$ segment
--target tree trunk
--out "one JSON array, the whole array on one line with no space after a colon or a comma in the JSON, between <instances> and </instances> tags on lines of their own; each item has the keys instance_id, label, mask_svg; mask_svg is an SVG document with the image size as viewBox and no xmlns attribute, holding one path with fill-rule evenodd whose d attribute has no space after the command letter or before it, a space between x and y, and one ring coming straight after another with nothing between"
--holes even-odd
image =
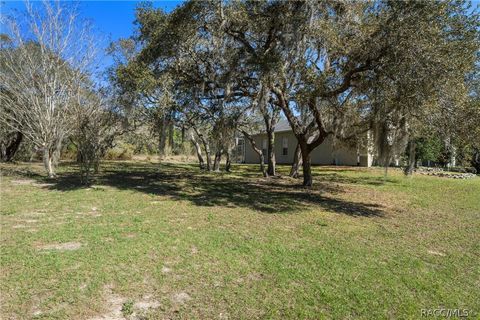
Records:
<instances>
[{"instance_id":1,"label":"tree trunk","mask_svg":"<svg viewBox=\"0 0 480 320\"><path fill-rule=\"evenodd\" d=\"M201 150L201 146L199 144L196 140L192 131L191 133L191 140L194 145L197 155L199 163L199 166L201 170L205 169L205 165Z\"/></svg>"},{"instance_id":2,"label":"tree trunk","mask_svg":"<svg viewBox=\"0 0 480 320\"><path fill-rule=\"evenodd\" d=\"M296 149L295 150L294 157L292 165L290 172L290 177L297 178L299 177L299 169L303 162L302 161L302 156L300 144L297 143Z\"/></svg>"},{"instance_id":3,"label":"tree trunk","mask_svg":"<svg viewBox=\"0 0 480 320\"><path fill-rule=\"evenodd\" d=\"M263 152L260 152L259 155L260 165L260 169L264 177L268 177L268 175L267 171L265 167L265 158Z\"/></svg>"},{"instance_id":4,"label":"tree trunk","mask_svg":"<svg viewBox=\"0 0 480 320\"><path fill-rule=\"evenodd\" d=\"M301 147L302 158L303 178L303 186L307 187L311 187L313 184L313 182L311 170L311 156L310 151L308 147L305 142L305 146Z\"/></svg>"},{"instance_id":5,"label":"tree trunk","mask_svg":"<svg viewBox=\"0 0 480 320\"><path fill-rule=\"evenodd\" d=\"M10 162L13 158L15 154L18 150L23 139L23 134L20 132L16 132L5 149L5 150L4 154L2 151L2 158L1 160L5 162Z\"/></svg>"},{"instance_id":6,"label":"tree trunk","mask_svg":"<svg viewBox=\"0 0 480 320\"><path fill-rule=\"evenodd\" d=\"M165 114L163 114L162 117L160 124L160 128L159 146L159 155L161 159L165 156L167 137L167 118Z\"/></svg>"},{"instance_id":7,"label":"tree trunk","mask_svg":"<svg viewBox=\"0 0 480 320\"><path fill-rule=\"evenodd\" d=\"M212 169L211 154L208 142L204 142L204 146L206 157L206 169L207 171L211 171Z\"/></svg>"},{"instance_id":8,"label":"tree trunk","mask_svg":"<svg viewBox=\"0 0 480 320\"><path fill-rule=\"evenodd\" d=\"M199 138L203 146L205 151L206 161L206 169L207 171L211 171L212 169L211 158L211 154L208 141L207 140L199 130L194 126L192 126L192 127L196 134Z\"/></svg>"},{"instance_id":9,"label":"tree trunk","mask_svg":"<svg viewBox=\"0 0 480 320\"><path fill-rule=\"evenodd\" d=\"M45 147L43 151L43 159L44 165L48 175L50 178L54 178L56 176L54 170L53 161L54 163L53 156L53 152L50 151L48 147Z\"/></svg>"},{"instance_id":10,"label":"tree trunk","mask_svg":"<svg viewBox=\"0 0 480 320\"><path fill-rule=\"evenodd\" d=\"M174 126L173 121L170 116L169 118L169 122L168 131L169 129L168 135L168 139L169 151L172 152L173 152L174 146Z\"/></svg>"},{"instance_id":11,"label":"tree trunk","mask_svg":"<svg viewBox=\"0 0 480 320\"><path fill-rule=\"evenodd\" d=\"M270 176L275 176L276 172L276 163L274 146L275 142L275 134L273 130L268 130L267 134L268 138L268 143L267 158L268 156L267 162L268 160L267 174Z\"/></svg>"},{"instance_id":12,"label":"tree trunk","mask_svg":"<svg viewBox=\"0 0 480 320\"><path fill-rule=\"evenodd\" d=\"M225 170L226 172L230 172L231 170L231 150L227 150L226 155L226 165Z\"/></svg>"},{"instance_id":13,"label":"tree trunk","mask_svg":"<svg viewBox=\"0 0 480 320\"><path fill-rule=\"evenodd\" d=\"M411 176L415 167L416 159L415 152L416 146L414 141L412 138L409 143L409 155L407 167L406 166L405 173L406 175Z\"/></svg>"},{"instance_id":14,"label":"tree trunk","mask_svg":"<svg viewBox=\"0 0 480 320\"><path fill-rule=\"evenodd\" d=\"M450 157L449 162L451 167L456 167L456 148L452 145L450 145Z\"/></svg>"},{"instance_id":15,"label":"tree trunk","mask_svg":"<svg viewBox=\"0 0 480 320\"><path fill-rule=\"evenodd\" d=\"M471 165L476 169L476 173L479 174L480 174L480 148L474 148L471 160Z\"/></svg>"},{"instance_id":16,"label":"tree trunk","mask_svg":"<svg viewBox=\"0 0 480 320\"><path fill-rule=\"evenodd\" d=\"M61 156L62 144L63 138L61 137L60 136L55 145L55 148L52 153L53 166L55 167L59 164Z\"/></svg>"},{"instance_id":17,"label":"tree trunk","mask_svg":"<svg viewBox=\"0 0 480 320\"><path fill-rule=\"evenodd\" d=\"M220 165L222 153L222 150L220 150L216 152L215 156L213 169L215 172L219 172L220 170Z\"/></svg>"},{"instance_id":18,"label":"tree trunk","mask_svg":"<svg viewBox=\"0 0 480 320\"><path fill-rule=\"evenodd\" d=\"M99 172L99 167L100 161L97 157L93 163L93 166L94 174L98 174Z\"/></svg>"},{"instance_id":19,"label":"tree trunk","mask_svg":"<svg viewBox=\"0 0 480 320\"><path fill-rule=\"evenodd\" d=\"M256 145L256 143L252 136L247 133L246 131L242 131L242 134L243 132L245 138L249 141L253 150L258 154L260 163L260 168L262 173L264 177L268 177L267 171L265 169L265 162L264 155L261 149L259 149Z\"/></svg>"}]
</instances>

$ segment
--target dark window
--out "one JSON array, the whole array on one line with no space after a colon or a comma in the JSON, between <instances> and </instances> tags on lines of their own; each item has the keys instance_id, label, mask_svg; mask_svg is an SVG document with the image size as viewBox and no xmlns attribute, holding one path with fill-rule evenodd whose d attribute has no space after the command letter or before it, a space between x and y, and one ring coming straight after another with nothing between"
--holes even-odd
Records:
<instances>
[{"instance_id":1,"label":"dark window","mask_svg":"<svg viewBox=\"0 0 480 320\"><path fill-rule=\"evenodd\" d=\"M282 154L283 156L287 156L288 154L288 138L286 137L285 136L282 140Z\"/></svg>"}]
</instances>

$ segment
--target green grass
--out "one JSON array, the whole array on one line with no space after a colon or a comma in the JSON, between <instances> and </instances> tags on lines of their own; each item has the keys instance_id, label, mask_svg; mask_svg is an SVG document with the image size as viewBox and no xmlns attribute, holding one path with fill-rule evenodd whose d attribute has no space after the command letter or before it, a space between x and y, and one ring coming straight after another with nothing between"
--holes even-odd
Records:
<instances>
[{"instance_id":1,"label":"green grass","mask_svg":"<svg viewBox=\"0 0 480 320\"><path fill-rule=\"evenodd\" d=\"M259 178L256 166L235 165L231 174L203 174L194 165L121 162L108 162L90 188L79 186L73 165L61 165L59 179L51 181L44 178L39 164L2 165L0 214L1 218L1 319L86 319L107 315L140 319L250 319L254 318L365 319L420 319L422 309L440 308L467 309L478 317L480 310L480 179L458 180L425 176L406 178L394 170L386 180L380 170L342 167L314 167L315 185L312 190L303 190L299 181L285 177L269 179ZM71 250L55 250L52 246L68 243L81 244ZM289 168L280 166L279 172L284 175Z\"/></svg>"}]
</instances>

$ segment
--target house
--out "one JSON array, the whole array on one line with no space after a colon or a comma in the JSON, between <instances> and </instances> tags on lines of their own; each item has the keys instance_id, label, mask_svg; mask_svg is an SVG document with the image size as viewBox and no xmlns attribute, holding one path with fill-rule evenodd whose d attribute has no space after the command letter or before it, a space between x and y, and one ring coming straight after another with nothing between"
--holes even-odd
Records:
<instances>
[{"instance_id":1,"label":"house","mask_svg":"<svg viewBox=\"0 0 480 320\"><path fill-rule=\"evenodd\" d=\"M362 148L354 148L347 146L334 146L332 137L328 137L324 142L312 151L311 156L312 164L317 165L333 165L362 166L369 167L372 165L373 157L366 147ZM276 162L280 164L289 164L293 163L294 154L297 144L297 140L289 124L286 120L282 120L276 125L275 132L275 154ZM244 147L244 163L259 163L259 156L247 141ZM261 147L266 159L268 142L266 133L261 133L253 135L257 146Z\"/></svg>"}]
</instances>

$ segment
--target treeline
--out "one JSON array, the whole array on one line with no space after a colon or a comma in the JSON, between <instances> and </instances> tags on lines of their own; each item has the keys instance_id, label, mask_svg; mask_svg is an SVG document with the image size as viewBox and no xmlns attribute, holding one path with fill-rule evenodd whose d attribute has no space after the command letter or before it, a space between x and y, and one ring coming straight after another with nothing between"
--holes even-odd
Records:
<instances>
[{"instance_id":1,"label":"treeline","mask_svg":"<svg viewBox=\"0 0 480 320\"><path fill-rule=\"evenodd\" d=\"M226 158L228 171L236 134L241 133L261 158L266 157L267 167L260 168L265 176L275 175L275 127L282 116L287 119L298 142L292 175L297 176L299 166L303 169L303 185L312 186L310 153L329 137L343 143L368 145L375 153L379 163L386 166L406 150L409 160L406 172L411 173L421 148L417 143L421 138L434 136L459 149L470 150L472 161L478 156L480 148L478 85L479 14L464 1L382 1L360 2L320 1L187 1L169 13L144 3L136 9L135 35L112 44L108 50L116 63L108 72L109 85L107 90L97 88L90 83L89 70L80 63L71 49L59 53L62 46L42 39L41 34L32 41L20 41L23 37L19 34L2 47L2 92L2 118L11 130L11 137L18 132L44 150L44 161L50 176L59 144L70 138L78 143L82 161L87 163L83 172L98 167L98 161L115 136L136 127L137 123L147 124L157 132L159 153L164 153L171 128L176 128L192 141L202 170L219 170L222 157ZM31 128L34 120L24 109L44 111L52 115L41 128ZM267 132L268 142L266 155L254 144L252 133ZM55 23L63 28L58 35L65 35L65 28L73 24ZM90 47L77 39L73 44L82 44L82 51ZM49 111L52 105L62 112ZM44 128L56 127L53 134ZM34 19L48 25L49 20Z\"/></svg>"}]
</instances>

